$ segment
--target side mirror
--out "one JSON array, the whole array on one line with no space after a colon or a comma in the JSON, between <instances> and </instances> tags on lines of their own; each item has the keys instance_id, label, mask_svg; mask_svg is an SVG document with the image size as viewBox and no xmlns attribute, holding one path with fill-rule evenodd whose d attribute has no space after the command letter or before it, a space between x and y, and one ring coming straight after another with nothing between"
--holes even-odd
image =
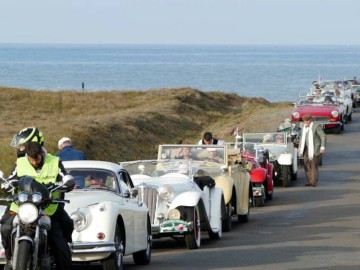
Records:
<instances>
[{"instance_id":1,"label":"side mirror","mask_svg":"<svg viewBox=\"0 0 360 270\"><path fill-rule=\"evenodd\" d=\"M221 166L221 171L224 173L228 172L228 166L224 165L226 166Z\"/></svg>"},{"instance_id":2,"label":"side mirror","mask_svg":"<svg viewBox=\"0 0 360 270\"><path fill-rule=\"evenodd\" d=\"M136 188L132 188L129 193L129 196L132 198L136 198L138 195L138 189Z\"/></svg>"},{"instance_id":3,"label":"side mirror","mask_svg":"<svg viewBox=\"0 0 360 270\"><path fill-rule=\"evenodd\" d=\"M68 174L63 177L63 181L64 185L67 189L68 192L73 190L75 186L75 180L73 176Z\"/></svg>"},{"instance_id":4,"label":"side mirror","mask_svg":"<svg viewBox=\"0 0 360 270\"><path fill-rule=\"evenodd\" d=\"M70 180L75 181L74 177L72 175L68 174L64 176L62 180L64 184L65 183L68 182Z\"/></svg>"}]
</instances>

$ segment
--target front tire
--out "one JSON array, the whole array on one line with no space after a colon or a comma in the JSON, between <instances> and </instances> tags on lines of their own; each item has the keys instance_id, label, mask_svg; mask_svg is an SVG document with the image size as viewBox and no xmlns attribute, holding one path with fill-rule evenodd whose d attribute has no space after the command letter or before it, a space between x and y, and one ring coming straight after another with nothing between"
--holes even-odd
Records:
<instances>
[{"instance_id":1,"label":"front tire","mask_svg":"<svg viewBox=\"0 0 360 270\"><path fill-rule=\"evenodd\" d=\"M103 261L103 270L122 270L123 268L123 253L120 251L116 251ZM121 232L119 225L116 225L114 241L115 241L115 247L117 248L121 248L122 250L123 244Z\"/></svg>"},{"instance_id":2,"label":"front tire","mask_svg":"<svg viewBox=\"0 0 360 270\"><path fill-rule=\"evenodd\" d=\"M255 206L258 207L263 207L265 204L264 196L256 196L258 197L254 197Z\"/></svg>"},{"instance_id":3,"label":"front tire","mask_svg":"<svg viewBox=\"0 0 360 270\"><path fill-rule=\"evenodd\" d=\"M220 229L219 227L218 232L213 232L211 229L209 230L208 231L209 238L212 240L216 240L221 239L222 235L222 222L218 223L220 224Z\"/></svg>"},{"instance_id":4,"label":"front tire","mask_svg":"<svg viewBox=\"0 0 360 270\"><path fill-rule=\"evenodd\" d=\"M229 232L231 230L232 224L232 208L231 201L229 201L229 203L225 206L226 210L226 216L223 218L222 223L223 232Z\"/></svg>"},{"instance_id":5,"label":"front tire","mask_svg":"<svg viewBox=\"0 0 360 270\"><path fill-rule=\"evenodd\" d=\"M30 257L31 243L27 241L23 241L19 242L18 252L18 256L16 259L17 264L17 269L20 270L26 270L28 267L28 265Z\"/></svg>"},{"instance_id":6,"label":"front tire","mask_svg":"<svg viewBox=\"0 0 360 270\"><path fill-rule=\"evenodd\" d=\"M135 264L138 265L146 265L150 263L151 259L151 237L151 226L149 218L148 217L147 228L147 246L145 250L143 250L133 253L133 259Z\"/></svg>"},{"instance_id":7,"label":"front tire","mask_svg":"<svg viewBox=\"0 0 360 270\"><path fill-rule=\"evenodd\" d=\"M201 234L200 219L198 206L194 206L196 207L189 207L185 209L186 216L186 220L188 221L192 221L194 227L192 231L185 235L185 239L187 248L191 250L192 249L197 249L200 247L201 239Z\"/></svg>"},{"instance_id":8,"label":"front tire","mask_svg":"<svg viewBox=\"0 0 360 270\"><path fill-rule=\"evenodd\" d=\"M283 165L282 167L283 183L283 187L289 187L290 182L289 175L289 166L287 165Z\"/></svg>"},{"instance_id":9,"label":"front tire","mask_svg":"<svg viewBox=\"0 0 360 270\"><path fill-rule=\"evenodd\" d=\"M252 205L253 201L253 191L251 187L250 186L248 197L248 206L247 213L243 215L238 215L238 222L243 223L247 223L249 221L250 211L250 206ZM251 183L250 184L251 186Z\"/></svg>"}]
</instances>

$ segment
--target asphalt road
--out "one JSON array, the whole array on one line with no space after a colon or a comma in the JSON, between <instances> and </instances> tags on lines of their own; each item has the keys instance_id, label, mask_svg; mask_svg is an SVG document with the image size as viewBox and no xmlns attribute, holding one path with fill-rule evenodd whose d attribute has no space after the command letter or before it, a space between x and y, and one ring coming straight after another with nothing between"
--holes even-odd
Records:
<instances>
[{"instance_id":1,"label":"asphalt road","mask_svg":"<svg viewBox=\"0 0 360 270\"><path fill-rule=\"evenodd\" d=\"M321 166L318 187L305 187L303 168L299 169L298 180L292 182L292 186L288 188L276 187L272 202L267 202L263 208L252 208L249 222L245 224L239 224L234 218L232 231L223 234L223 239L212 241L205 235L199 250L187 250L184 243L170 239L166 240L155 240L153 246L152 262L147 266L135 266L131 256L125 257L124 269L158 269L208 269L329 269L360 269L360 203L360 160L359 156L360 148L360 110L356 109L353 115L353 121L346 125L344 133L340 135L328 134L326 152L323 157L323 166ZM89 268L101 269L100 265Z\"/></svg>"}]
</instances>

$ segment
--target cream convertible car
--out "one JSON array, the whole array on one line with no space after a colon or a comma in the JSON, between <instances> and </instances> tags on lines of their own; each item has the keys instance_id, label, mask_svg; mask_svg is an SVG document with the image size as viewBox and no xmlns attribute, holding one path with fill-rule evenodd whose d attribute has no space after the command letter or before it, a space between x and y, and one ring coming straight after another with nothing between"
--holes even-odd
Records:
<instances>
[{"instance_id":1,"label":"cream convertible car","mask_svg":"<svg viewBox=\"0 0 360 270\"><path fill-rule=\"evenodd\" d=\"M73 220L75 229L72 236L73 242L71 245L72 253L72 259L76 263L102 262L103 270L111 270L122 269L123 255L132 254L135 264L144 265L149 263L151 258L151 231L147 206L137 200L132 193L133 184L127 171L118 164L101 161L67 161L63 163L66 169L75 179L76 185L74 190L66 194L66 198L70 200L70 204L65 205L65 208Z\"/></svg>"},{"instance_id":2,"label":"cream convertible car","mask_svg":"<svg viewBox=\"0 0 360 270\"><path fill-rule=\"evenodd\" d=\"M223 220L223 231L229 231L231 228L231 217L235 215L239 222L248 222L250 211L250 207L253 201L253 192L249 172L244 165L241 158L240 150L229 144L224 145L159 145L158 156L158 160L169 159L187 159L186 155L196 162L196 166L193 165L192 169L201 169L205 171L215 180L216 186L223 190L226 207L226 216Z\"/></svg>"}]
</instances>

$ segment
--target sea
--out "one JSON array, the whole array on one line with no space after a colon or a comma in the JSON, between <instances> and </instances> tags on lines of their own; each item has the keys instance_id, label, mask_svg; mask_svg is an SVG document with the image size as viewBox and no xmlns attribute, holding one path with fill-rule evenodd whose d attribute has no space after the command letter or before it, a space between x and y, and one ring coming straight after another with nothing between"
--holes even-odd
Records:
<instances>
[{"instance_id":1,"label":"sea","mask_svg":"<svg viewBox=\"0 0 360 270\"><path fill-rule=\"evenodd\" d=\"M219 45L132 45L56 44L0 44L0 86L5 86L31 89L40 91L45 90L57 91L70 90L86 91L139 90L145 91L151 89L188 87L204 91L219 91L249 97L262 97L272 102L285 101L294 102L299 94L304 94L315 80L327 80L350 79L354 77L360 78L360 45Z\"/></svg>"}]
</instances>

